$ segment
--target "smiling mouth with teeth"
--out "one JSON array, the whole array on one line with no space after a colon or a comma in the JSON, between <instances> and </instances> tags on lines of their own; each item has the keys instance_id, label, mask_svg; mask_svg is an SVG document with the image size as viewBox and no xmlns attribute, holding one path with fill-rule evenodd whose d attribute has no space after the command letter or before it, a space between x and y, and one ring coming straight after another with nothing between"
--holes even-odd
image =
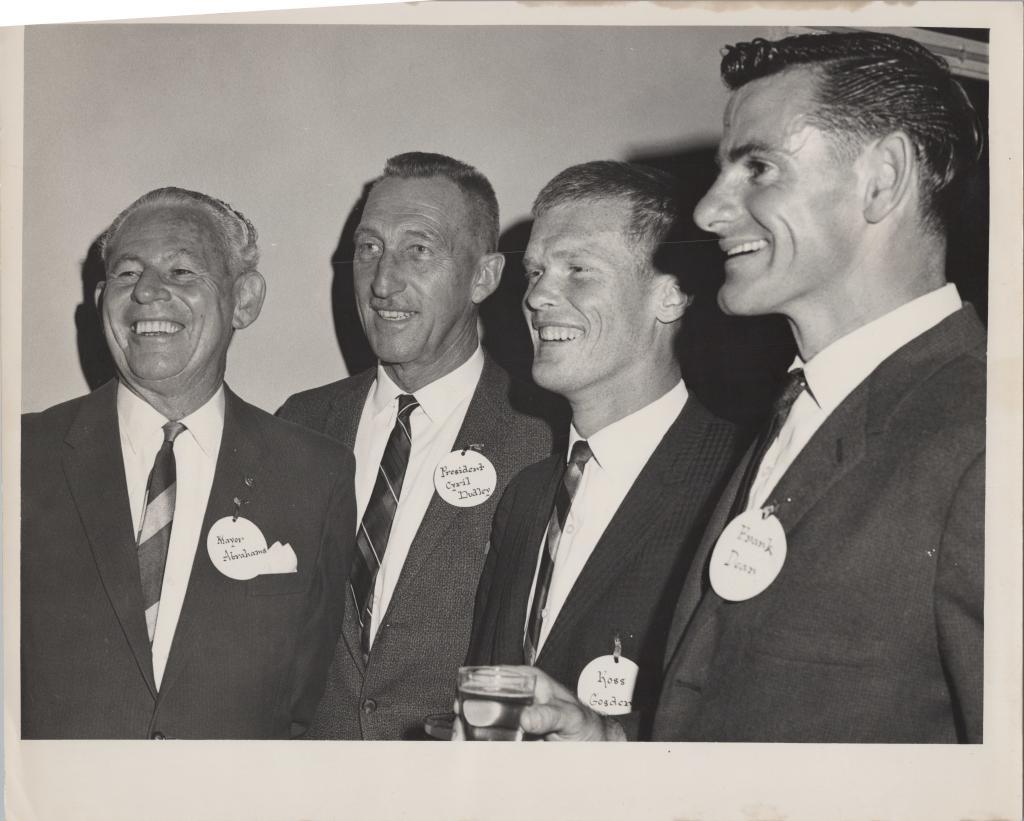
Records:
<instances>
[{"instance_id":1,"label":"smiling mouth with teeth","mask_svg":"<svg viewBox=\"0 0 1024 821\"><path fill-rule=\"evenodd\" d=\"M741 255L756 252L768 246L767 240L761 239L744 242L730 248L725 251L727 258L732 258Z\"/></svg>"},{"instance_id":2,"label":"smiling mouth with teeth","mask_svg":"<svg viewBox=\"0 0 1024 821\"><path fill-rule=\"evenodd\" d=\"M547 342L564 342L573 341L582 335L582 331L578 329L569 327L545 325L538 328L537 332L540 339Z\"/></svg>"},{"instance_id":3,"label":"smiling mouth with teeth","mask_svg":"<svg viewBox=\"0 0 1024 821\"><path fill-rule=\"evenodd\" d=\"M378 316L386 321L399 321L411 318L416 313L409 311L396 311L392 310L376 309L376 312Z\"/></svg>"},{"instance_id":4,"label":"smiling mouth with teeth","mask_svg":"<svg viewBox=\"0 0 1024 821\"><path fill-rule=\"evenodd\" d=\"M173 335L182 330L184 326L177 322L165 320L140 320L133 323L131 327L133 333L140 336L145 336L149 337Z\"/></svg>"}]
</instances>

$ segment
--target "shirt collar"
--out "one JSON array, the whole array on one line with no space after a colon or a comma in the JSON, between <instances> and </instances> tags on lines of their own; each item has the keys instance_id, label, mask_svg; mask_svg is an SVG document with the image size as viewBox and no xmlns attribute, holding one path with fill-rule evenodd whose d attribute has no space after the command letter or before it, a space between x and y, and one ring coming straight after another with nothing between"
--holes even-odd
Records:
<instances>
[{"instance_id":1,"label":"shirt collar","mask_svg":"<svg viewBox=\"0 0 1024 821\"><path fill-rule=\"evenodd\" d=\"M127 388L123 383L119 383L116 402L119 425L124 432L126 440L133 453L139 453L147 439L155 438L155 432L159 431L169 420L157 411L143 399ZM194 412L180 420L207 457L213 457L217 454L223 429L225 413L225 395L223 383L210 399Z\"/></svg>"},{"instance_id":2,"label":"shirt collar","mask_svg":"<svg viewBox=\"0 0 1024 821\"><path fill-rule=\"evenodd\" d=\"M446 418L465 398L473 393L481 375L485 360L479 344L473 354L462 364L447 374L417 390L414 394L420 408L432 422ZM390 378L382 364L378 363L376 379L370 402L372 414L376 416L388 410L399 395L406 393Z\"/></svg>"},{"instance_id":3,"label":"shirt collar","mask_svg":"<svg viewBox=\"0 0 1024 821\"><path fill-rule=\"evenodd\" d=\"M910 341L924 333L961 308L962 303L955 285L948 282L945 286L914 299L839 338L806 362L797 356L789 369L803 368L810 395L824 412L830 413L873 371L886 359Z\"/></svg>"},{"instance_id":4,"label":"shirt collar","mask_svg":"<svg viewBox=\"0 0 1024 821\"><path fill-rule=\"evenodd\" d=\"M681 379L676 385L660 397L642 408L606 426L587 439L595 460L602 469L614 473L623 473L633 466L646 462L682 409L689 395ZM569 444L569 455L575 442L582 439L574 425L570 425Z\"/></svg>"}]
</instances>

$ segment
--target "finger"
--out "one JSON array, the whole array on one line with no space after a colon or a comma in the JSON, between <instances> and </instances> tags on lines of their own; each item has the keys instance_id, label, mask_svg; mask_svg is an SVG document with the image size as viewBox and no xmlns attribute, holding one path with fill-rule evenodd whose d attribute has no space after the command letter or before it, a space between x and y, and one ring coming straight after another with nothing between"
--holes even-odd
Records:
<instances>
[{"instance_id":1,"label":"finger","mask_svg":"<svg viewBox=\"0 0 1024 821\"><path fill-rule=\"evenodd\" d=\"M525 708L520 717L520 724L524 731L534 735L566 734L571 732L573 724L572 706L564 702L555 702L546 704L536 703Z\"/></svg>"}]
</instances>

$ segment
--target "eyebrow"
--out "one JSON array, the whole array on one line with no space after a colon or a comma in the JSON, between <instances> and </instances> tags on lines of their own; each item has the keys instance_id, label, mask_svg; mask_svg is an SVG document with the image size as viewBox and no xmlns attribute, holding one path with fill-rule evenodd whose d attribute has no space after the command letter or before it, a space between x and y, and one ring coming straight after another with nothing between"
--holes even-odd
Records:
<instances>
[{"instance_id":1,"label":"eyebrow","mask_svg":"<svg viewBox=\"0 0 1024 821\"><path fill-rule=\"evenodd\" d=\"M750 141L733 147L726 153L725 158L731 163L735 163L747 156L757 153L772 155L776 155L779 153L777 149L767 143L759 141ZM716 155L715 160L720 169L725 161L720 150Z\"/></svg>"}]
</instances>

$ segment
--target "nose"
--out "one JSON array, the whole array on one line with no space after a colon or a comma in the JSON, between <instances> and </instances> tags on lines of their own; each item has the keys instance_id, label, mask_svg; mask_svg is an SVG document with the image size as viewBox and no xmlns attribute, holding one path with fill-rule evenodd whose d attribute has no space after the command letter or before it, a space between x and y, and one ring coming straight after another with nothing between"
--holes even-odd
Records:
<instances>
[{"instance_id":1,"label":"nose","mask_svg":"<svg viewBox=\"0 0 1024 821\"><path fill-rule=\"evenodd\" d=\"M400 264L393 253L386 251L379 258L371 284L372 293L377 298L386 299L404 290L405 284Z\"/></svg>"},{"instance_id":2,"label":"nose","mask_svg":"<svg viewBox=\"0 0 1024 821\"><path fill-rule=\"evenodd\" d=\"M142 272L135 284L132 294L133 300L141 304L170 299L171 295L158 273L152 269L146 268Z\"/></svg>"},{"instance_id":3,"label":"nose","mask_svg":"<svg viewBox=\"0 0 1024 821\"><path fill-rule=\"evenodd\" d=\"M552 272L548 271L534 276L529 283L523 301L526 312L537 311L555 304L559 295L558 283Z\"/></svg>"},{"instance_id":4,"label":"nose","mask_svg":"<svg viewBox=\"0 0 1024 821\"><path fill-rule=\"evenodd\" d=\"M694 211L693 217L696 224L703 230L714 233L722 233L722 228L736 217L737 209L737 199L734 187L730 182L724 170L718 176L711 187L698 203Z\"/></svg>"}]
</instances>

